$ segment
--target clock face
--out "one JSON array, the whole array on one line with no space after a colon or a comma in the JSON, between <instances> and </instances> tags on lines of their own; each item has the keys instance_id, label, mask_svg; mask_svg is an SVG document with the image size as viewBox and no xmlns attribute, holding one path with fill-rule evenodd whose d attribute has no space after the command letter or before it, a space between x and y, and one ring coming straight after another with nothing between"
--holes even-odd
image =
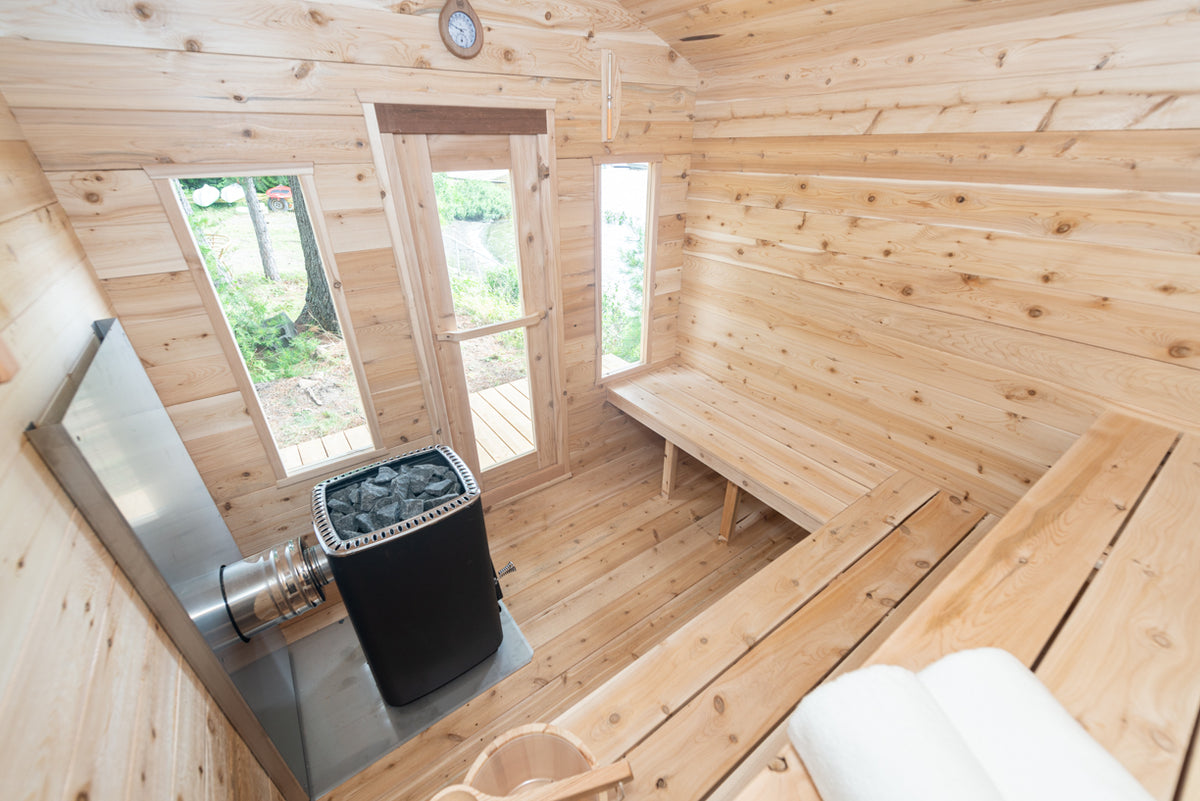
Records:
<instances>
[{"instance_id":1,"label":"clock face","mask_svg":"<svg viewBox=\"0 0 1200 801\"><path fill-rule=\"evenodd\" d=\"M475 24L469 15L461 11L456 11L449 16L447 23L447 32L454 43L463 48L469 48L475 43L477 32Z\"/></svg>"}]
</instances>

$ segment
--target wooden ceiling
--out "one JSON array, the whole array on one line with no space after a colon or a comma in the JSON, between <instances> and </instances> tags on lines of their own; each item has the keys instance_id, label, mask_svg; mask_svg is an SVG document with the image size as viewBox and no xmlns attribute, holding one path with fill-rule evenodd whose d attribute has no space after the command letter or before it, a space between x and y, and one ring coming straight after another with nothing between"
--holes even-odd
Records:
<instances>
[{"instance_id":1,"label":"wooden ceiling","mask_svg":"<svg viewBox=\"0 0 1200 801\"><path fill-rule=\"evenodd\" d=\"M911 0L714 0L698 3L693 0L620 0L621 4L702 72L740 71L779 57L792 57L916 37L933 32L1013 21L1115 4L1125 0Z\"/></svg>"}]
</instances>

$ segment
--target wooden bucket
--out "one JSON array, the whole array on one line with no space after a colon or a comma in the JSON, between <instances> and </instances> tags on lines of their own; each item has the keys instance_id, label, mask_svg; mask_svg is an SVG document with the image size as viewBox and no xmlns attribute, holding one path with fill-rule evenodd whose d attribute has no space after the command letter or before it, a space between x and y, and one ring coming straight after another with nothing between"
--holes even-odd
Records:
<instances>
[{"instance_id":1,"label":"wooden bucket","mask_svg":"<svg viewBox=\"0 0 1200 801\"><path fill-rule=\"evenodd\" d=\"M573 733L549 724L539 723L514 728L498 737L483 750L468 770L466 777L467 784L489 795L503 796L587 772L596 766L596 760L584 743ZM607 794L598 794L588 797L598 801Z\"/></svg>"}]
</instances>

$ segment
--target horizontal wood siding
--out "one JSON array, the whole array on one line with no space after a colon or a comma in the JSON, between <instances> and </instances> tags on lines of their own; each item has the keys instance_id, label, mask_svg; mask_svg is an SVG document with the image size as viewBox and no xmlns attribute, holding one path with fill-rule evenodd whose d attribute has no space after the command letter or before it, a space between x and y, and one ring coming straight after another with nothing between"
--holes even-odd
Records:
<instances>
[{"instance_id":1,"label":"horizontal wood siding","mask_svg":"<svg viewBox=\"0 0 1200 801\"><path fill-rule=\"evenodd\" d=\"M6 104L0 99L0 242L0 337L20 365L13 380L0 386L0 408L5 424L0 446L0 498L7 518L0 530L0 631L6 644L0 655L0 716L11 731L0 754L0 780L9 794L22 798L59 799L88 798L279 798L277 792L75 507L22 434L25 426L40 416L91 338L91 322L113 314L64 212Z\"/></svg>"},{"instance_id":2,"label":"horizontal wood siding","mask_svg":"<svg viewBox=\"0 0 1200 801\"><path fill-rule=\"evenodd\" d=\"M1199 64L1194 44L1200 23L1193 4L1174 0L1113 3L1017 3L988 7L933 2L882 9L869 2L830 5L831 12L865 14L867 22L817 35L818 9L778 9L722 0L695 14L652 2L629 3L669 41L728 13L724 37L755 34L737 53L725 44L680 46L701 70L677 336L686 358L764 398L814 414L859 447L972 498L993 512L1006 510L1110 403L1194 427L1200 402L1200 175Z\"/></svg>"},{"instance_id":3,"label":"horizontal wood siding","mask_svg":"<svg viewBox=\"0 0 1200 801\"><path fill-rule=\"evenodd\" d=\"M208 7L172 0L109 14L81 3L52 9L0 10L0 83L78 236L239 545L248 553L311 529L308 492L329 470L297 479L277 479L154 188L141 167L158 164L313 163L318 197L351 319L383 441L371 461L431 442L437 437L423 387L405 293L394 259L382 188L368 140L361 99L370 96L482 97L503 104L506 96L554 107L561 220L564 345L570 455L575 468L639 446L646 435L607 408L594 380L592 215L591 158L596 155L662 153L667 157L659 239L661 256L651 348L655 360L673 357L696 72L615 2L475 4L487 27L484 53L468 63L447 54L436 32L436 3L342 3ZM600 143L600 49L614 50L624 79L620 130L613 144Z\"/></svg>"}]
</instances>

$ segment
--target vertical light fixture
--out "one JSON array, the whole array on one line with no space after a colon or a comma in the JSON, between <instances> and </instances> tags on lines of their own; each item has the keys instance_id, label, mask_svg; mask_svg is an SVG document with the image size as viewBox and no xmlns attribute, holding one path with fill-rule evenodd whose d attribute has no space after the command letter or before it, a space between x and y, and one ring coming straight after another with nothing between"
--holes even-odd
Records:
<instances>
[{"instance_id":1,"label":"vertical light fixture","mask_svg":"<svg viewBox=\"0 0 1200 801\"><path fill-rule=\"evenodd\" d=\"M620 75L615 55L612 50L603 49L601 53L601 98L602 106L601 113L602 141L609 142L614 140L619 126L620 108Z\"/></svg>"}]
</instances>

